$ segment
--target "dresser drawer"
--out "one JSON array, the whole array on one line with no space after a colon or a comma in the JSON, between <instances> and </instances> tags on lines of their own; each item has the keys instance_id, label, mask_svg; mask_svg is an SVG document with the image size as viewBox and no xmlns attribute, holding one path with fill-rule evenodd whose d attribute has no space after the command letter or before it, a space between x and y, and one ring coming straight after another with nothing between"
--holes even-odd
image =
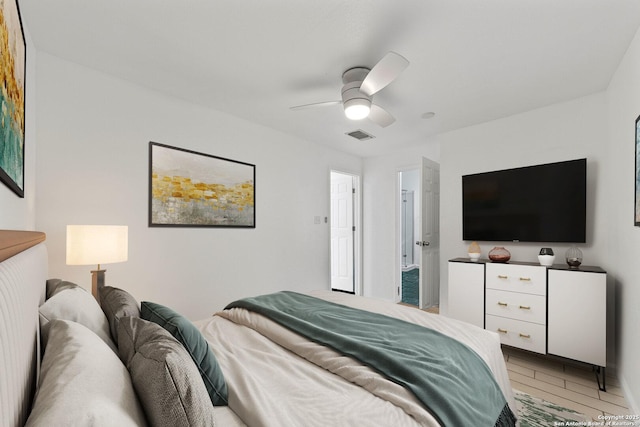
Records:
<instances>
[{"instance_id":1,"label":"dresser drawer","mask_svg":"<svg viewBox=\"0 0 640 427\"><path fill-rule=\"evenodd\" d=\"M485 310L486 314L494 315L519 320L542 324L546 324L546 298L540 295L536 295L497 290L493 289L486 289L486 305Z\"/></svg>"},{"instance_id":2,"label":"dresser drawer","mask_svg":"<svg viewBox=\"0 0 640 427\"><path fill-rule=\"evenodd\" d=\"M546 268L542 266L524 265L497 263L486 263L486 289L493 289L527 293L538 295L546 296Z\"/></svg>"},{"instance_id":3,"label":"dresser drawer","mask_svg":"<svg viewBox=\"0 0 640 427\"><path fill-rule=\"evenodd\" d=\"M486 315L486 329L498 333L502 344L544 354L546 353L546 326L544 325L490 315Z\"/></svg>"}]
</instances>

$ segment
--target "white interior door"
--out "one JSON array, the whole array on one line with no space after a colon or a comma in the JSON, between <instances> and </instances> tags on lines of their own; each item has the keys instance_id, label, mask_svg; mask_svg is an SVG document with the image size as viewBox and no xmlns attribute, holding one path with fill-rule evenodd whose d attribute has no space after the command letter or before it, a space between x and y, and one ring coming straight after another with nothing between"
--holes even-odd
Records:
<instances>
[{"instance_id":1,"label":"white interior door","mask_svg":"<svg viewBox=\"0 0 640 427\"><path fill-rule=\"evenodd\" d=\"M439 165L423 157L421 172L421 219L419 223L421 240L416 241L416 246L422 249L418 251L421 257L420 268L420 308L430 307L439 304L439 284L440 280L439 263L439 253L440 239L439 222L440 188Z\"/></svg>"},{"instance_id":2,"label":"white interior door","mask_svg":"<svg viewBox=\"0 0 640 427\"><path fill-rule=\"evenodd\" d=\"M353 176L331 172L331 279L331 289L355 294L354 255L354 193Z\"/></svg>"}]
</instances>

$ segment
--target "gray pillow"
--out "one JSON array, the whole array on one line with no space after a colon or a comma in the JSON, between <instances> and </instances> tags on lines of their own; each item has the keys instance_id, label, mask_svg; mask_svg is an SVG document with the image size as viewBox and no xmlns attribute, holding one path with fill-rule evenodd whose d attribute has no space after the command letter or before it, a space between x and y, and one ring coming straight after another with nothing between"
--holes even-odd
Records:
<instances>
[{"instance_id":1,"label":"gray pillow","mask_svg":"<svg viewBox=\"0 0 640 427\"><path fill-rule=\"evenodd\" d=\"M52 293L55 289L61 282L63 280L59 279L53 278L52 279L48 279L46 282L46 295L45 299L46 299L50 298Z\"/></svg>"},{"instance_id":2,"label":"gray pillow","mask_svg":"<svg viewBox=\"0 0 640 427\"><path fill-rule=\"evenodd\" d=\"M131 294L121 289L108 286L105 286L98 289L100 305L108 320L111 336L116 344L118 343L118 322L123 317L140 317L140 305Z\"/></svg>"},{"instance_id":3,"label":"gray pillow","mask_svg":"<svg viewBox=\"0 0 640 427\"><path fill-rule=\"evenodd\" d=\"M129 370L134 387L143 407L148 420L152 425L172 427L179 426L215 426L213 406L197 367L183 346L168 332L157 324L135 317L124 317L119 320L118 331L118 345L121 359Z\"/></svg>"},{"instance_id":4,"label":"gray pillow","mask_svg":"<svg viewBox=\"0 0 640 427\"><path fill-rule=\"evenodd\" d=\"M156 323L165 329L181 343L188 352L197 366L214 406L226 406L228 402L228 390L222 370L217 361L206 340L198 329L185 317L163 305L151 302L143 301L141 305L141 318Z\"/></svg>"},{"instance_id":5,"label":"gray pillow","mask_svg":"<svg viewBox=\"0 0 640 427\"><path fill-rule=\"evenodd\" d=\"M67 289L79 288L85 290L77 284L71 282L65 281L58 279L48 279L46 285L46 300L61 292Z\"/></svg>"}]
</instances>

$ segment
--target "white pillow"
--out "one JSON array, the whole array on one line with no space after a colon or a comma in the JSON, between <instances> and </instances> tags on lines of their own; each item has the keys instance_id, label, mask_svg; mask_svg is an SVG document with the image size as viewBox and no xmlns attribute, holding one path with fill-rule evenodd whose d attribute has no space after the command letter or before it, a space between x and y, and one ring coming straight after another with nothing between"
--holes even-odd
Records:
<instances>
[{"instance_id":1,"label":"white pillow","mask_svg":"<svg viewBox=\"0 0 640 427\"><path fill-rule=\"evenodd\" d=\"M117 347L111 338L108 321L104 313L95 299L91 294L80 287L75 287L66 289L54 295L43 304L39 308L43 347L46 350L48 331L48 323L53 320L69 320L74 321L83 325L92 331L97 335L117 354L118 352Z\"/></svg>"},{"instance_id":2,"label":"white pillow","mask_svg":"<svg viewBox=\"0 0 640 427\"><path fill-rule=\"evenodd\" d=\"M42 363L41 375L33 409L25 426L69 426L73 425L94 426L146 426L145 416L134 391L128 371L114 352L90 330L78 323L62 320L54 320L50 322L48 343Z\"/></svg>"}]
</instances>

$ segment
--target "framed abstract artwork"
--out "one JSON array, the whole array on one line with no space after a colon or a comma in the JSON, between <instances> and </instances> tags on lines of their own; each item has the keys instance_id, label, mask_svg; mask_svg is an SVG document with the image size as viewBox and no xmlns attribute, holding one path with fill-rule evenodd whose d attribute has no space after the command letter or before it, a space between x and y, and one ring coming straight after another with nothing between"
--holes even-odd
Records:
<instances>
[{"instance_id":1,"label":"framed abstract artwork","mask_svg":"<svg viewBox=\"0 0 640 427\"><path fill-rule=\"evenodd\" d=\"M638 116L635 122L635 187L634 219L634 226L640 226L640 116Z\"/></svg>"},{"instance_id":2,"label":"framed abstract artwork","mask_svg":"<svg viewBox=\"0 0 640 427\"><path fill-rule=\"evenodd\" d=\"M20 197L24 197L24 160L25 138L25 93L26 47L25 40L19 8L17 0L2 0L0 4L0 71L2 82L0 93L1 108L0 133L0 180Z\"/></svg>"},{"instance_id":3,"label":"framed abstract artwork","mask_svg":"<svg viewBox=\"0 0 640 427\"><path fill-rule=\"evenodd\" d=\"M255 165L189 150L170 146L150 141L149 148L149 227L232 227L255 228Z\"/></svg>"}]
</instances>

